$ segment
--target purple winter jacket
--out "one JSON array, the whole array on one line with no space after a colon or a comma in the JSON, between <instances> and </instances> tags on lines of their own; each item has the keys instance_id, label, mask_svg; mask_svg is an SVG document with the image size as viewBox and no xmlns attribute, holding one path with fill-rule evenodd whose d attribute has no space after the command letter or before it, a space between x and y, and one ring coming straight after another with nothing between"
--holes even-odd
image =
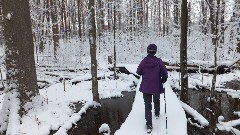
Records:
<instances>
[{"instance_id":1,"label":"purple winter jacket","mask_svg":"<svg viewBox=\"0 0 240 135\"><path fill-rule=\"evenodd\" d=\"M140 90L142 93L153 94L160 94L164 92L163 87L163 83L165 83L167 81L168 75L166 67L161 59L151 55L146 55L148 56L144 58L139 65L137 69L137 74L142 75L142 81L140 86Z\"/></svg>"}]
</instances>

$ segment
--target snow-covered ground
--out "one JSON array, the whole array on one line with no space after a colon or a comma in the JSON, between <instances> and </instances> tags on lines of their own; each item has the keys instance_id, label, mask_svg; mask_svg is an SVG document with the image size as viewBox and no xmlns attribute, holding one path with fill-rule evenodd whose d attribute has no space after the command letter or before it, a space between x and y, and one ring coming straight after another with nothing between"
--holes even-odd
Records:
<instances>
[{"instance_id":1,"label":"snow-covered ground","mask_svg":"<svg viewBox=\"0 0 240 135\"><path fill-rule=\"evenodd\" d=\"M88 112L86 110L90 107L98 106L99 105L92 100L91 81L84 81L90 77L87 72L85 76L77 75L73 76L71 80L66 80L65 86L63 82L58 82L54 79L41 76L41 80L47 80L51 83L50 87L46 88L40 90L40 96L36 98L32 104L33 108L29 110L28 114L22 118L22 123L21 125L17 119L10 119L12 124L7 129L7 133L11 135L16 134L20 135L24 134L29 135L46 135L50 133L50 130L58 130L56 134L60 135L64 135L77 121L81 120L81 115ZM166 132L165 118L167 115L167 131L168 135L173 135L181 133L181 135L187 134L187 121L186 116L183 110L185 110L195 118L201 124L200 127L208 125L208 121L202 117L199 113L187 105L179 101L176 95L172 91L171 87L178 87L179 73L175 72L169 72L169 77L168 82L164 85L167 89L166 95L167 103L167 114L165 114L164 106L165 104L163 94L161 96L161 115L159 119L153 118L153 130L152 134L158 133L163 134ZM144 105L141 92L140 93L136 87L136 95L132 110L125 122L116 133L116 135L120 135L145 134ZM132 75L121 74L119 79L117 81L106 78L102 80L99 80L99 92L101 98L120 97L122 96L121 91L132 91L131 86L134 82L139 85L140 81L138 80ZM189 86L196 89L196 85L210 87L211 79L212 76L208 74L189 74ZM217 87L221 87L226 82L234 79L239 80L240 76L240 72L236 70L228 74L218 75L217 82ZM235 121L223 122L222 121L217 125L220 130L231 130L239 132L233 127L240 124L238 120ZM78 113L68 106L76 102L83 102L83 107ZM130 72L135 73L138 64L120 64L117 66L125 66ZM0 115L2 119L2 110L7 109L3 107L4 97L7 101L6 94L0 94ZM238 91L234 90L218 89L219 90L227 92L235 98L239 97ZM100 71L98 76L107 76L112 73L106 71ZM71 83L75 81L80 81L75 86ZM4 130L4 126L0 127L0 131ZM104 125L101 129L102 130L108 126Z\"/></svg>"},{"instance_id":2,"label":"snow-covered ground","mask_svg":"<svg viewBox=\"0 0 240 135\"><path fill-rule=\"evenodd\" d=\"M12 119L11 123L16 123L9 127L4 126L0 127L0 133L3 130L7 130L7 134L11 135L15 134L20 135L24 134L31 135L46 135L50 133L50 130L58 130L57 134L64 135L72 126L74 124L81 119L81 115L86 113L87 108L97 106L99 105L93 101L91 87L91 81L83 81L91 78L91 75L89 73L85 73L85 75L81 76L72 74L73 79L63 82L57 82L57 79L53 77L47 77L42 75L38 80L50 82L50 87L42 89L40 89L40 96L36 97L33 102L32 105L33 108L29 110L27 114L21 119L22 123L21 125L17 119ZM105 71L99 73L99 76L105 76L105 79L99 80L99 94L100 98L122 97L122 91L132 91L132 85L137 84L139 80L132 75L120 74L118 80L107 79L111 73ZM7 105L3 106L3 101L8 99L4 94L0 94L0 118L4 117L4 110L7 110ZM83 107L79 112L75 112L70 106L78 102L83 103ZM59 71L57 75L64 76L64 74ZM71 84L76 81L81 81L75 85ZM0 119L1 123L4 119ZM15 116L9 116L14 118ZM78 72L74 74L79 74Z\"/></svg>"}]
</instances>

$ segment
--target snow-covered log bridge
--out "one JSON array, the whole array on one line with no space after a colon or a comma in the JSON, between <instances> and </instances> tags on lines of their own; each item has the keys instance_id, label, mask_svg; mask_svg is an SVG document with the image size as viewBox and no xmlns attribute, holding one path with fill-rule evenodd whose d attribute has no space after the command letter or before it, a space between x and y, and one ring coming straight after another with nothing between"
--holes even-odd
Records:
<instances>
[{"instance_id":1,"label":"snow-covered log bridge","mask_svg":"<svg viewBox=\"0 0 240 135\"><path fill-rule=\"evenodd\" d=\"M161 94L160 101L161 99L160 112L160 118L156 119L156 118L153 113L153 130L151 134L149 135L187 135L187 122L186 115L179 101L179 100L175 94L172 90L168 82L165 83L166 93L166 115L165 112L165 107L164 94ZM141 92L139 92L139 87L141 82L141 78L136 89L136 95L135 100L133 104L132 110L129 115L125 122L124 122L120 128L120 129L115 132L115 135L143 135L147 134L146 131L144 113L144 105L143 96ZM125 66L130 72L134 73L135 70L136 72L136 65L125 65ZM167 127L166 124L166 117L167 119Z\"/></svg>"}]
</instances>

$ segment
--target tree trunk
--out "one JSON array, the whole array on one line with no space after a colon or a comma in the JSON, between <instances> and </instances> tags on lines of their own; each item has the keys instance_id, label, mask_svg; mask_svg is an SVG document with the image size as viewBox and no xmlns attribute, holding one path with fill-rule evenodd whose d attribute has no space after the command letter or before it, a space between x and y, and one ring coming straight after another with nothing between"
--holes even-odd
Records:
<instances>
[{"instance_id":1,"label":"tree trunk","mask_svg":"<svg viewBox=\"0 0 240 135\"><path fill-rule=\"evenodd\" d=\"M82 23L81 24L82 19L81 21L82 13L81 14L82 10L79 9L82 8L82 0L77 0L78 4L78 29L79 27L78 32L80 40L82 40L82 25L81 27ZM80 8L80 6L81 6L81 7Z\"/></svg>"},{"instance_id":2,"label":"tree trunk","mask_svg":"<svg viewBox=\"0 0 240 135\"><path fill-rule=\"evenodd\" d=\"M160 4L161 6L161 1L159 1L158 4L158 9L159 7L158 11L158 15L159 19L158 18L159 22L158 20L159 24L158 28L159 26L159 36L163 35L162 34L162 21L161 17L162 19L161 14L161 8Z\"/></svg>"},{"instance_id":3,"label":"tree trunk","mask_svg":"<svg viewBox=\"0 0 240 135\"><path fill-rule=\"evenodd\" d=\"M132 5L133 10L132 8L133 14L132 13L133 17L132 20L133 28L133 32L137 31L136 30L136 16L137 18L136 13L137 12L136 7L137 5L135 4L137 4L135 0L133 0L133 7Z\"/></svg>"},{"instance_id":4,"label":"tree trunk","mask_svg":"<svg viewBox=\"0 0 240 135\"><path fill-rule=\"evenodd\" d=\"M188 81L187 64L187 39L188 21L188 15L187 0L182 0L181 13L181 36L180 53L180 59L181 77L181 94L180 98L183 102L187 103L189 102L188 97Z\"/></svg>"},{"instance_id":5,"label":"tree trunk","mask_svg":"<svg viewBox=\"0 0 240 135\"><path fill-rule=\"evenodd\" d=\"M50 0L50 2L52 9L51 9L52 25L53 38L54 46L54 56L56 59L57 51L58 47L59 49L59 31L57 13L57 5L56 0Z\"/></svg>"},{"instance_id":6,"label":"tree trunk","mask_svg":"<svg viewBox=\"0 0 240 135\"><path fill-rule=\"evenodd\" d=\"M72 14L71 18L72 28L72 35L70 36L75 37L76 36L78 32L77 32L76 28L77 29L76 23L77 21L77 17L76 8L77 8L76 4L76 0L74 0L73 3L73 8L71 10L71 14Z\"/></svg>"},{"instance_id":7,"label":"tree trunk","mask_svg":"<svg viewBox=\"0 0 240 135\"><path fill-rule=\"evenodd\" d=\"M118 7L117 5L118 12L117 10L118 22L118 30L121 31L123 30L121 24L122 15L120 10L120 6L121 2L119 0L118 3Z\"/></svg>"},{"instance_id":8,"label":"tree trunk","mask_svg":"<svg viewBox=\"0 0 240 135\"><path fill-rule=\"evenodd\" d=\"M132 1L132 0L129 1L130 7L129 5L130 9L129 16L130 18L129 19L130 23L129 21L130 25L130 30L129 28L130 32L130 39L132 40L133 26L133 10L132 6L133 8Z\"/></svg>"},{"instance_id":9,"label":"tree trunk","mask_svg":"<svg viewBox=\"0 0 240 135\"><path fill-rule=\"evenodd\" d=\"M149 7L149 0L147 0L145 4L145 9L146 7L145 12L145 27L148 27L148 23L149 13L148 9Z\"/></svg>"},{"instance_id":10,"label":"tree trunk","mask_svg":"<svg viewBox=\"0 0 240 135\"><path fill-rule=\"evenodd\" d=\"M62 0L62 10L61 14L62 22L62 28L65 34L65 36L66 40L68 37L68 31L67 20L67 16L66 13L67 15L66 10L65 6L66 8L65 0Z\"/></svg>"},{"instance_id":11,"label":"tree trunk","mask_svg":"<svg viewBox=\"0 0 240 135\"><path fill-rule=\"evenodd\" d=\"M218 39L219 41L219 33L218 33L219 31L217 27L218 27L219 21L218 23L219 18L219 14L220 0L217 0L217 3L215 7L214 5L214 9L216 7L215 17L216 17L214 25L215 25L214 28L215 26L215 31L213 35L214 37L214 65L215 69L213 75L212 83L211 92L211 99L214 100L215 94L216 76L217 78L217 67L218 69L217 64L217 50L219 42Z\"/></svg>"},{"instance_id":12,"label":"tree trunk","mask_svg":"<svg viewBox=\"0 0 240 135\"><path fill-rule=\"evenodd\" d=\"M201 20L202 25L201 23L202 27L202 33L206 35L207 33L207 23L206 25L207 21L207 10L205 2L204 1L206 0L202 0L201 2L201 6L202 16L201 15L202 21Z\"/></svg>"},{"instance_id":13,"label":"tree trunk","mask_svg":"<svg viewBox=\"0 0 240 135\"><path fill-rule=\"evenodd\" d=\"M96 31L95 14L95 0L89 0L89 2L88 9L90 14L89 19L89 40L90 46L91 62L91 67L92 83L92 88L93 96L93 100L97 102L100 102L98 90L98 86L97 73L97 67L96 50Z\"/></svg>"},{"instance_id":14,"label":"tree trunk","mask_svg":"<svg viewBox=\"0 0 240 135\"><path fill-rule=\"evenodd\" d=\"M40 33L41 33L39 47L39 52L42 53L43 52L45 48L44 44L46 40L46 34L44 29L46 29L43 27L47 27L45 25L45 20L44 22L47 12L46 14L47 7L47 3L46 2L48 1L44 0L43 1L43 3L41 7L42 9L41 18L41 22L40 26L42 26L40 28L42 29ZM40 5L40 0L39 3Z\"/></svg>"},{"instance_id":15,"label":"tree trunk","mask_svg":"<svg viewBox=\"0 0 240 135\"><path fill-rule=\"evenodd\" d=\"M179 9L178 4L179 4L178 0L174 0L174 27L177 27L179 24Z\"/></svg>"},{"instance_id":16,"label":"tree trunk","mask_svg":"<svg viewBox=\"0 0 240 135\"><path fill-rule=\"evenodd\" d=\"M143 9L143 0L139 0L139 4L138 13L138 23L142 28L143 24L143 16L144 18Z\"/></svg>"},{"instance_id":17,"label":"tree trunk","mask_svg":"<svg viewBox=\"0 0 240 135\"><path fill-rule=\"evenodd\" d=\"M169 1L167 1L166 6L166 35L170 34L169 33L169 29L170 19L170 6Z\"/></svg>"},{"instance_id":18,"label":"tree trunk","mask_svg":"<svg viewBox=\"0 0 240 135\"><path fill-rule=\"evenodd\" d=\"M192 9L191 6L191 2L188 2L188 27L191 27L192 23L191 16L190 14ZM188 30L188 34L190 37L191 33L191 29Z\"/></svg>"},{"instance_id":19,"label":"tree trunk","mask_svg":"<svg viewBox=\"0 0 240 135\"><path fill-rule=\"evenodd\" d=\"M162 4L163 8L163 36L167 35L166 34L166 11L165 13L166 7L166 0L163 0L163 6Z\"/></svg>"},{"instance_id":20,"label":"tree trunk","mask_svg":"<svg viewBox=\"0 0 240 135\"><path fill-rule=\"evenodd\" d=\"M2 9L2 0L0 0L0 45L4 44L3 43L3 22Z\"/></svg>"},{"instance_id":21,"label":"tree trunk","mask_svg":"<svg viewBox=\"0 0 240 135\"><path fill-rule=\"evenodd\" d=\"M82 35L85 42L86 39L84 38L86 34L85 31L86 33L85 26L85 18L84 18L86 14L83 10L82 12L82 33L83 31ZM83 5L87 3L86 2L84 3L83 4Z\"/></svg>"},{"instance_id":22,"label":"tree trunk","mask_svg":"<svg viewBox=\"0 0 240 135\"><path fill-rule=\"evenodd\" d=\"M46 29L45 30L45 35L47 36L45 36L47 40L45 41L50 41L48 40L52 38L51 37L49 33L51 33L49 29L50 27L51 29L50 25L51 23L51 19L50 4L50 0L46 0L46 20L47 22L45 24Z\"/></svg>"},{"instance_id":23,"label":"tree trunk","mask_svg":"<svg viewBox=\"0 0 240 135\"><path fill-rule=\"evenodd\" d=\"M224 39L225 25L225 4L226 6L225 0L222 0L221 9L220 7L221 11L221 28L220 43L223 44L224 44Z\"/></svg>"},{"instance_id":24,"label":"tree trunk","mask_svg":"<svg viewBox=\"0 0 240 135\"><path fill-rule=\"evenodd\" d=\"M116 81L117 77L116 66L116 5L115 4L117 3L114 2L114 24L113 22L114 28L113 26L114 34L114 78Z\"/></svg>"},{"instance_id":25,"label":"tree trunk","mask_svg":"<svg viewBox=\"0 0 240 135\"><path fill-rule=\"evenodd\" d=\"M240 1L238 0L234 0L234 5L233 12L232 21L237 22L239 23L235 25L238 25L234 27L236 28L236 33L234 33L237 38L237 44L236 42L237 46L237 52L240 53L240 37L239 39L240 35L240 28L239 27L240 23L239 25L240 15L239 16L240 8Z\"/></svg>"},{"instance_id":26,"label":"tree trunk","mask_svg":"<svg viewBox=\"0 0 240 135\"><path fill-rule=\"evenodd\" d=\"M98 31L97 29L99 37L101 37L102 33L103 33L104 25L104 11L102 10L104 10L103 6L103 2L102 1L98 1L97 4L97 10L100 12L97 12L97 15L99 19L97 21Z\"/></svg>"},{"instance_id":27,"label":"tree trunk","mask_svg":"<svg viewBox=\"0 0 240 135\"><path fill-rule=\"evenodd\" d=\"M111 7L112 3L111 5L112 1L113 0L108 0L108 31L111 31L111 22L112 18L111 20L112 16L111 17L112 14L112 5Z\"/></svg>"},{"instance_id":28,"label":"tree trunk","mask_svg":"<svg viewBox=\"0 0 240 135\"><path fill-rule=\"evenodd\" d=\"M101 12L100 13L102 18L101 19L101 30L103 30L105 26L104 19L104 5L103 7L104 3L102 1L98 2L100 3Z\"/></svg>"},{"instance_id":29,"label":"tree trunk","mask_svg":"<svg viewBox=\"0 0 240 135\"><path fill-rule=\"evenodd\" d=\"M216 15L216 10L219 10L214 8L215 7L216 7L214 0L209 0L210 15L210 18L209 18L211 25L211 33L213 36L212 37L212 41L213 45L216 45L216 41L217 43L216 38L216 34L215 36L217 29L216 24L217 22L216 17L217 13ZM218 1L220 0L216 0Z\"/></svg>"},{"instance_id":30,"label":"tree trunk","mask_svg":"<svg viewBox=\"0 0 240 135\"><path fill-rule=\"evenodd\" d=\"M5 17L4 20L4 34L6 41L6 58L7 78L6 76L7 82L7 87L9 92L16 91L20 94L18 96L20 100L20 107L19 114L21 118L26 112L23 107L26 103L31 101L31 98L39 94L37 83L37 79L36 72L34 56L34 48L31 22L29 6L29 1L27 0L15 1L17 0L3 0L3 13Z\"/></svg>"}]
</instances>

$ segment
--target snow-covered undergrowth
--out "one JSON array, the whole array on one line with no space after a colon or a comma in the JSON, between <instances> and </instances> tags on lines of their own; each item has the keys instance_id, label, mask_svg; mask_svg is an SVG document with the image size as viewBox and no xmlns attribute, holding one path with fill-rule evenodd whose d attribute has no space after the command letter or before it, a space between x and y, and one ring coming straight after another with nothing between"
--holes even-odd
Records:
<instances>
[{"instance_id":1,"label":"snow-covered undergrowth","mask_svg":"<svg viewBox=\"0 0 240 135\"><path fill-rule=\"evenodd\" d=\"M202 115L192 108L185 103L180 101L181 104L183 108L186 112L192 116L193 116L194 120L198 121L200 124L199 126L197 123L191 123L192 122L191 119L188 119L189 122L193 125L194 125L200 128L204 128L204 126L209 126L209 123Z\"/></svg>"},{"instance_id":2,"label":"snow-covered undergrowth","mask_svg":"<svg viewBox=\"0 0 240 135\"><path fill-rule=\"evenodd\" d=\"M116 58L118 63L138 64L141 60L147 53L146 49L149 44L153 43L157 45L158 50L156 55L173 64L180 62L180 37L176 37L170 36L161 37L157 36L158 34L150 30L149 33L141 34L137 33L134 35L130 35L125 33L117 32L115 41L116 49ZM43 53L37 55L39 59L35 61L37 61L39 65L53 65L61 67L69 68L82 67L90 67L90 60L89 45L88 40L84 41L80 41L77 37L72 39L67 41L60 40L60 47L57 53L57 60L53 56L53 45L46 45L45 50ZM214 47L211 42L211 39L201 34L196 32L191 35L195 35L188 38L188 63L190 64L201 65L205 67L209 67L213 65L214 55ZM99 63L104 63L106 66L108 61L108 56L113 56L114 41L112 33L104 33L99 40L97 38L97 58ZM234 61L239 56L236 52L236 45L230 42L226 42L222 47L219 47L217 51L218 59L218 64Z\"/></svg>"},{"instance_id":3,"label":"snow-covered undergrowth","mask_svg":"<svg viewBox=\"0 0 240 135\"><path fill-rule=\"evenodd\" d=\"M200 89L203 87L207 89L210 89L212 85L212 79L213 75L212 74L202 73L191 73L193 74L188 74L188 87L191 89L196 89L194 90ZM217 75L216 84L216 90L221 91L219 90L224 91L224 89L218 89L224 87L225 83L234 80L240 80L240 71L238 70L233 70L232 72L223 74ZM169 76L171 76L171 78L170 85L175 88L178 89L180 89L179 83L179 79L181 75L179 72L173 71L171 72L169 72ZM226 92L226 89L225 90Z\"/></svg>"},{"instance_id":4,"label":"snow-covered undergrowth","mask_svg":"<svg viewBox=\"0 0 240 135\"><path fill-rule=\"evenodd\" d=\"M228 121L229 122L224 122L224 118L223 116L219 116L218 120L219 124L218 122L217 127L219 130L224 130L230 132L235 135L239 135L240 133L240 131L237 129L233 127L240 125L240 119Z\"/></svg>"},{"instance_id":5,"label":"snow-covered undergrowth","mask_svg":"<svg viewBox=\"0 0 240 135\"><path fill-rule=\"evenodd\" d=\"M58 130L57 134L65 134L72 126L74 124L81 119L81 115L85 113L91 107L97 106L97 104L93 102L91 87L91 81L88 80L91 79L90 71L86 70L81 72L73 73L67 73L55 71L50 73L54 74L59 76L57 77L53 77L49 76L49 72L42 72L38 76L40 81L51 82L49 87L40 90L40 95L33 100L33 102L27 104L28 112L24 117L20 119L22 124L19 123L19 119L9 119L4 127L0 128L0 133L7 129L7 134L16 134L39 135L44 135L49 134L51 130ZM136 79L133 75L119 74L119 79L115 80L109 79L113 72L105 70L103 72L99 71L99 76L105 76L105 78L98 81L99 85L99 94L100 98L104 98L119 97L123 96L121 91L133 91L132 86L138 83L138 79ZM0 108L3 112L0 115L1 120L4 121L6 120L2 118L7 118L4 114L8 115L8 107L6 103L8 99L5 94L0 94ZM80 102L84 105L79 112L75 112L74 108L70 107L75 105L72 103L76 103ZM59 78L63 76L73 78L64 82L59 82ZM14 103L11 103L12 107L17 109L18 105ZM10 114L11 117L18 117L17 113L13 113L15 114ZM75 84L71 84L75 81L80 81ZM84 72L85 76L81 76Z\"/></svg>"}]
</instances>

